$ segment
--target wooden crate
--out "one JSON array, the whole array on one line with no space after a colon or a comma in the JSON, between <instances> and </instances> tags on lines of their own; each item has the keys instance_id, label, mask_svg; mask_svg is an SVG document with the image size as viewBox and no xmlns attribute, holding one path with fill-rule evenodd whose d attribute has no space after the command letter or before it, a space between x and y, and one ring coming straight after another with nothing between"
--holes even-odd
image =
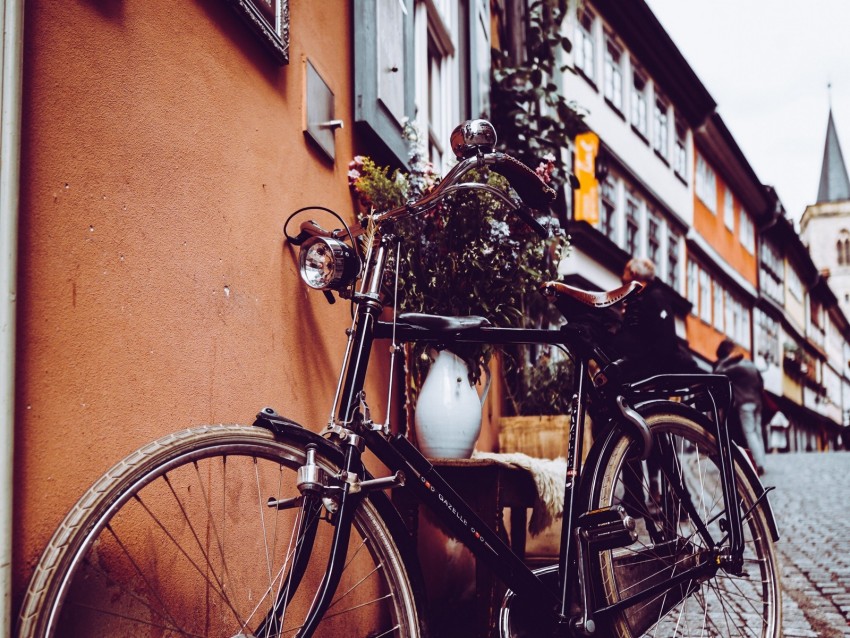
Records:
<instances>
[{"instance_id":1,"label":"wooden crate","mask_svg":"<svg viewBox=\"0 0 850 638\"><path fill-rule=\"evenodd\" d=\"M569 416L563 415L553 416L535 416L503 417L499 418L499 451L504 453L513 452L521 452L533 457L542 458L551 458L565 457L569 433Z\"/></svg>"}]
</instances>

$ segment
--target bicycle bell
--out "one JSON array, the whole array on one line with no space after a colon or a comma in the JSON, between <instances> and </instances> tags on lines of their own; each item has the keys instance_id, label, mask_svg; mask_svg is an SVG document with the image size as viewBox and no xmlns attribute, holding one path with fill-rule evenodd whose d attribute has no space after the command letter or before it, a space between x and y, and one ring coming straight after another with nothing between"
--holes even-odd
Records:
<instances>
[{"instance_id":1,"label":"bicycle bell","mask_svg":"<svg viewBox=\"0 0 850 638\"><path fill-rule=\"evenodd\" d=\"M493 151L497 140L495 128L489 121L482 119L477 119L466 121L457 126L451 134L450 141L455 156L459 159L471 157L479 153L488 153Z\"/></svg>"}]
</instances>

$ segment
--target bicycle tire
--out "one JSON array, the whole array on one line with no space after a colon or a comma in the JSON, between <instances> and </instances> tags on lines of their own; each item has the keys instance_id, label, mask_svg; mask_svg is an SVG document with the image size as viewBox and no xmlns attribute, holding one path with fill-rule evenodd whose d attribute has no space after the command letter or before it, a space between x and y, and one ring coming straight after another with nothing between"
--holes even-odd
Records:
<instances>
[{"instance_id":1,"label":"bicycle tire","mask_svg":"<svg viewBox=\"0 0 850 638\"><path fill-rule=\"evenodd\" d=\"M19 617L20 638L75 636L210 636L249 637L266 614L288 574L285 562L297 542L282 531L296 528L300 508L280 509L269 506L268 498L283 499L299 495L294 483L297 468L305 462L304 440L282 440L260 426L202 426L169 435L136 451L113 467L78 501L51 539L33 575ZM365 498L357 509L345 569L334 600L314 636L420 636L422 619L416 590L391 530L376 506L387 497L380 492ZM284 614L279 636L294 636L326 568L332 524L322 515L307 569ZM326 443L317 452L316 463L331 475L339 470Z\"/></svg>"},{"instance_id":2,"label":"bicycle tire","mask_svg":"<svg viewBox=\"0 0 850 638\"><path fill-rule=\"evenodd\" d=\"M615 614L608 632L618 638L637 638L641 636L740 636L774 638L780 637L782 621L780 576L768 523L760 507L752 508L758 498L741 465L743 459L736 459L735 469L741 513L750 512L743 522L745 546L743 576L735 576L719 568L713 577L702 582L691 581ZM633 453L636 443L628 433L614 429L601 447L589 493L591 509L622 505L636 520L637 541L628 547L602 551L599 555L599 581L606 603L612 604L690 566L704 546L689 517L668 486L669 478L664 472L658 472L658 490L647 479L650 473L647 466L636 469ZM657 454L660 438L667 436L681 468L681 476L702 519L706 521L714 539L723 538L721 510L722 501L716 439L709 429L713 427L703 415L679 404L669 403L644 416L652 434Z\"/></svg>"}]
</instances>

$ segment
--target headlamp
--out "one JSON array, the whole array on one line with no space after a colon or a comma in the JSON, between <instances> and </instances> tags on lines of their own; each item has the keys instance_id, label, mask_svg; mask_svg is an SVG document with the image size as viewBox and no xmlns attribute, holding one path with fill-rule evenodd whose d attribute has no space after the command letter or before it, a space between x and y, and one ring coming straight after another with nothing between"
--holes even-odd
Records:
<instances>
[{"instance_id":1,"label":"headlamp","mask_svg":"<svg viewBox=\"0 0 850 638\"><path fill-rule=\"evenodd\" d=\"M343 242L334 238L315 236L305 241L300 250L299 260L301 277L309 287L319 290L339 290L345 287L354 280L359 270L359 261L355 252L352 248Z\"/></svg>"}]
</instances>

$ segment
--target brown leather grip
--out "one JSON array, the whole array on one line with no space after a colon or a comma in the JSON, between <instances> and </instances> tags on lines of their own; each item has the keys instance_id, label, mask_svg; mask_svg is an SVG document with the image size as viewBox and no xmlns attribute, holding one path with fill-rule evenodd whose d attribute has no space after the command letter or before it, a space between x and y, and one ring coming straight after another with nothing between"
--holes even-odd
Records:
<instances>
[{"instance_id":1,"label":"brown leather grip","mask_svg":"<svg viewBox=\"0 0 850 638\"><path fill-rule=\"evenodd\" d=\"M525 204L532 208L540 210L546 210L556 197L556 192L544 183L534 171L518 160L508 155L500 153L498 158L490 168L507 178L510 184L518 194Z\"/></svg>"}]
</instances>

